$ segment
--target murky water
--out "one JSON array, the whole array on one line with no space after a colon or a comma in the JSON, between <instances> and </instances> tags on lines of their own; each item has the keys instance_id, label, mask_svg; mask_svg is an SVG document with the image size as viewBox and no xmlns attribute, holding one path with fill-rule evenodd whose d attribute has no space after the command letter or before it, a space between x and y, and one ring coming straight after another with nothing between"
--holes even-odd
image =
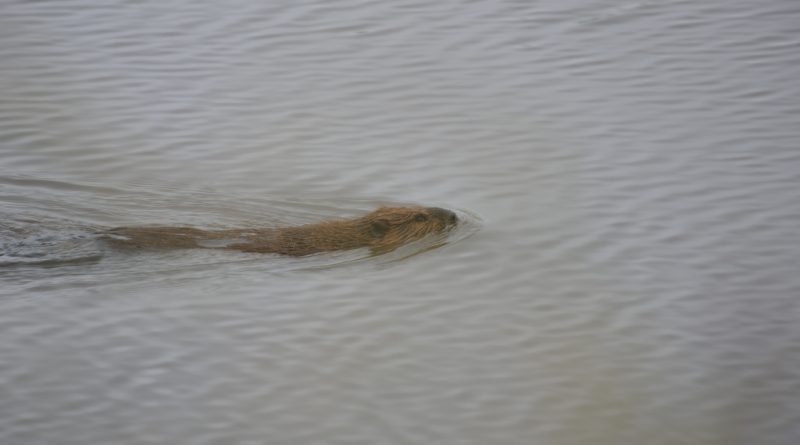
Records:
<instances>
[{"instance_id":1,"label":"murky water","mask_svg":"<svg viewBox=\"0 0 800 445\"><path fill-rule=\"evenodd\" d=\"M0 444L49 444L755 444L800 444L800 55L800 5L793 1L499 1L113 2L5 0L0 9ZM115 225L161 224L213 228L281 226L356 215L396 202L454 208L465 221L442 246L418 245L375 258L357 250L297 259L209 250L125 251L98 244L93 232Z\"/></svg>"}]
</instances>

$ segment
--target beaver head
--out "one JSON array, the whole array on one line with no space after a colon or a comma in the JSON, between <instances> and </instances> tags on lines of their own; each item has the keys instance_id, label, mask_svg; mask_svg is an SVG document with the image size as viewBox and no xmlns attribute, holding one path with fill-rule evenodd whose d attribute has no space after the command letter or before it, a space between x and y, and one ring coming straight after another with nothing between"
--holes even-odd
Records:
<instances>
[{"instance_id":1,"label":"beaver head","mask_svg":"<svg viewBox=\"0 0 800 445\"><path fill-rule=\"evenodd\" d=\"M367 224L368 230L373 238L370 244L375 252L391 251L401 245L421 238L429 234L441 233L455 226L458 220L456 214L452 211L436 207L408 207L394 208L382 207L362 217L362 222Z\"/></svg>"}]
</instances>

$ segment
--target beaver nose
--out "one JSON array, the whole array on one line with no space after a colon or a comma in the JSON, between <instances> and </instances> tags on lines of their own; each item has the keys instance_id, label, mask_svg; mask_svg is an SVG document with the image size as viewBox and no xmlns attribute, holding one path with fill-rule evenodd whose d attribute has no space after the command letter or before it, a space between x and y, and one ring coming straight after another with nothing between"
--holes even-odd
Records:
<instances>
[{"instance_id":1,"label":"beaver nose","mask_svg":"<svg viewBox=\"0 0 800 445\"><path fill-rule=\"evenodd\" d=\"M431 207L427 209L432 216L439 218L449 224L455 225L458 219L455 213L449 210L441 208L435 207Z\"/></svg>"}]
</instances>

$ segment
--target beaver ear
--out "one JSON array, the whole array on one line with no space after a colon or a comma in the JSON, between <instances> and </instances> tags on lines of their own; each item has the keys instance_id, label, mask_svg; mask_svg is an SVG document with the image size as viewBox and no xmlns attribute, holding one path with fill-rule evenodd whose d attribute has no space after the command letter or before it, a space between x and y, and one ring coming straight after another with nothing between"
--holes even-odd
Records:
<instances>
[{"instance_id":1,"label":"beaver ear","mask_svg":"<svg viewBox=\"0 0 800 445\"><path fill-rule=\"evenodd\" d=\"M390 226L389 222L384 219L377 219L379 220L372 221L370 226L370 230L373 236L377 238L382 238L388 231Z\"/></svg>"}]
</instances>

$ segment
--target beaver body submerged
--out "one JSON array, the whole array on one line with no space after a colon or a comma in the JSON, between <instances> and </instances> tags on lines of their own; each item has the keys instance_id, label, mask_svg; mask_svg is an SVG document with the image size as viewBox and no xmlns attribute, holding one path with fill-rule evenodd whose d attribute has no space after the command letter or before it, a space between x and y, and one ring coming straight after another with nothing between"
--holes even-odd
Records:
<instances>
[{"instance_id":1,"label":"beaver body submerged","mask_svg":"<svg viewBox=\"0 0 800 445\"><path fill-rule=\"evenodd\" d=\"M421 238L428 234L441 233L453 227L457 222L456 214L448 210L435 207L407 207L391 208L383 207L361 217L352 219L328 221L294 227L263 229L238 229L211 231L186 227L123 227L110 230L104 234L111 243L123 246L139 248L216 248L233 249L245 252L272 253L294 256L302 256L321 252L347 250L368 247L376 254L393 250L401 245Z\"/></svg>"}]
</instances>

